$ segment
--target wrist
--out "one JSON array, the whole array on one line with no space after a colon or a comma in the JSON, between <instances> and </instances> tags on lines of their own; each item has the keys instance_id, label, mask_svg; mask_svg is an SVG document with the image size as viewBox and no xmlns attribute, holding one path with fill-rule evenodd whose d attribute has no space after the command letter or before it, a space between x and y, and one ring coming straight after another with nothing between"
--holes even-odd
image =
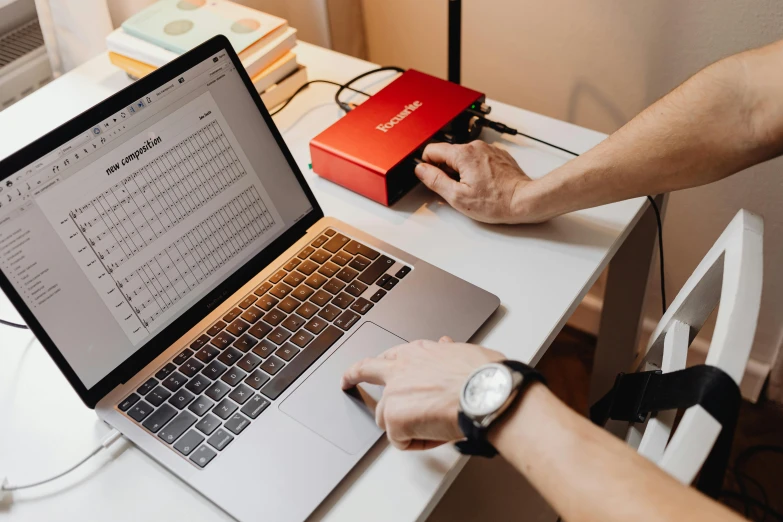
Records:
<instances>
[{"instance_id":1,"label":"wrist","mask_svg":"<svg viewBox=\"0 0 783 522\"><path fill-rule=\"evenodd\" d=\"M519 445L526 429L535 429L535 424L532 420L537 406L551 393L543 383L535 382L529 385L502 416L492 425L487 434L487 440L497 449L499 453L504 454L504 449L510 446L515 446Z\"/></svg>"}]
</instances>

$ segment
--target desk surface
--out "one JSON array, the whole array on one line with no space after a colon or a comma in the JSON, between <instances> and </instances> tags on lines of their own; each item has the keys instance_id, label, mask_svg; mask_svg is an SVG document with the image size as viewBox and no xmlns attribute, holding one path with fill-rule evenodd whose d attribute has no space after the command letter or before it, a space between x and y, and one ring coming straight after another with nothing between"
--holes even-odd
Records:
<instances>
[{"instance_id":1,"label":"desk surface","mask_svg":"<svg viewBox=\"0 0 783 522\"><path fill-rule=\"evenodd\" d=\"M392 208L385 208L316 176L309 169L308 141L340 117L331 86L312 85L274 119L325 212L498 295L503 305L477 336L475 341L504 352L509 358L536 363L643 213L647 203L641 198L571 214L542 225L514 227L481 225L459 214L420 185ZM80 401L30 332L3 328L0 352L0 421L0 475L6 474L17 484L52 475L73 464L97 445L109 429ZM14 520L65 520L79 515L80 520L217 520L229 517L130 444L123 442L56 483L14 495L13 503L0 504L0 513L12 514ZM401 453L380 441L313 516L313 520L407 521L424 520L466 462L450 446L422 453ZM101 55L0 113L0 159L128 84L130 80ZM605 135L493 101L493 118L572 150L585 151L603 139ZM309 67L309 77L345 81L374 65L300 42L297 51L300 61ZM531 177L540 177L570 159L567 155L521 138L502 138L489 134L498 145L508 150ZM11 319L18 317L5 296L0 295L0 317ZM361 89L378 90L391 76L358 83Z\"/></svg>"}]
</instances>

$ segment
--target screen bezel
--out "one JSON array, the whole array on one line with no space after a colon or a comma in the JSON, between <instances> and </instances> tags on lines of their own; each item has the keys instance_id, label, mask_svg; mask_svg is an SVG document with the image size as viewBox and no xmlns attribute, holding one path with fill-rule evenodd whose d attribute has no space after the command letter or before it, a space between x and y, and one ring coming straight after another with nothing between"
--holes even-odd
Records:
<instances>
[{"instance_id":1,"label":"screen bezel","mask_svg":"<svg viewBox=\"0 0 783 522\"><path fill-rule=\"evenodd\" d=\"M293 172L313 209L208 294L191 307L91 388L85 386L6 276L0 270L0 286L85 404L91 409L114 388L130 379L254 276L278 257L305 234L310 227L323 217L323 212L244 68L227 38L220 35L209 40L87 110L11 155L0 162L0 181L4 180L77 136L109 116L130 105L145 95L221 51L226 51Z\"/></svg>"}]
</instances>

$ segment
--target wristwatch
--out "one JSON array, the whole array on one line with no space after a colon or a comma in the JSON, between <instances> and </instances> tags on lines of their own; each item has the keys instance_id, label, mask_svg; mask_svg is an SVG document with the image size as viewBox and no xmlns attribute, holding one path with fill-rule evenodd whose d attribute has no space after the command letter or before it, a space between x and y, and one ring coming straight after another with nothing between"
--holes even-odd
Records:
<instances>
[{"instance_id":1,"label":"wristwatch","mask_svg":"<svg viewBox=\"0 0 783 522\"><path fill-rule=\"evenodd\" d=\"M499 363L490 363L477 368L467 379L460 396L460 409L458 415L459 427L467 439L456 443L457 448L462 454L489 457L494 457L498 452L487 440L487 434L494 421L500 417L523 392L525 388L535 381L545 383L545 379L539 372L527 365L516 361L505 360Z\"/></svg>"}]
</instances>

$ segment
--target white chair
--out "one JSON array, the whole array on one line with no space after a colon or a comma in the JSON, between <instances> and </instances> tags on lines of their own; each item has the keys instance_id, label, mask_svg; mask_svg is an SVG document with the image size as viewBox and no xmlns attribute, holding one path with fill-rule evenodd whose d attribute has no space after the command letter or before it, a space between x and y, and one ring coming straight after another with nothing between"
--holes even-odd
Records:
<instances>
[{"instance_id":1,"label":"white chair","mask_svg":"<svg viewBox=\"0 0 783 522\"><path fill-rule=\"evenodd\" d=\"M717 320L705 364L720 368L739 385L744 373L754 337L759 312L762 286L762 261L763 219L745 210L740 210L689 278L656 327L645 350L640 356L636 371L661 370L664 374L685 368L687 352L690 344L714 309L719 304ZM698 404L686 410L673 435L672 429L676 411L663 411L652 417L644 424L630 424L625 439L643 455L684 484L692 483L707 458L721 431L721 424Z\"/></svg>"}]
</instances>

